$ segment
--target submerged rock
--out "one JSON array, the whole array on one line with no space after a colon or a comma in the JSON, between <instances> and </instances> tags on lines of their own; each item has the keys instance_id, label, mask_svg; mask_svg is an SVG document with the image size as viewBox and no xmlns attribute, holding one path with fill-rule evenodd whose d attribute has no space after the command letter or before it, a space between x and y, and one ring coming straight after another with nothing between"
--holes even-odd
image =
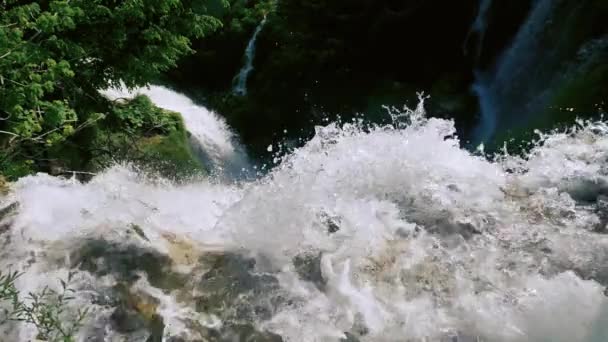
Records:
<instances>
[{"instance_id":1,"label":"submerged rock","mask_svg":"<svg viewBox=\"0 0 608 342\"><path fill-rule=\"evenodd\" d=\"M270 318L282 298L277 292L280 288L277 279L271 275L256 272L255 265L256 261L237 254L222 254L214 257L210 270L203 275L196 286L204 294L196 299L196 311L214 314L226 320L241 322L251 322Z\"/></svg>"},{"instance_id":2,"label":"submerged rock","mask_svg":"<svg viewBox=\"0 0 608 342\"><path fill-rule=\"evenodd\" d=\"M260 342L282 342L283 340L281 336L268 332L262 332L258 331L251 325L242 325L238 324L236 325L230 325L224 328L219 332L216 340L211 340L219 342L224 341L237 341Z\"/></svg>"},{"instance_id":3,"label":"submerged rock","mask_svg":"<svg viewBox=\"0 0 608 342\"><path fill-rule=\"evenodd\" d=\"M608 196L602 195L597 197L596 208L595 210L600 222L595 226L594 231L600 233L608 233L607 229L608 225Z\"/></svg>"},{"instance_id":4,"label":"submerged rock","mask_svg":"<svg viewBox=\"0 0 608 342\"><path fill-rule=\"evenodd\" d=\"M10 190L10 184L6 179L4 176L0 175L0 195L7 195Z\"/></svg>"},{"instance_id":5,"label":"submerged rock","mask_svg":"<svg viewBox=\"0 0 608 342\"><path fill-rule=\"evenodd\" d=\"M145 241L150 242L150 241L146 235L145 234L143 230L139 225L135 224L132 224L129 226L131 230L132 231Z\"/></svg>"},{"instance_id":6,"label":"submerged rock","mask_svg":"<svg viewBox=\"0 0 608 342\"><path fill-rule=\"evenodd\" d=\"M569 194L571 198L580 204L589 204L597 202L599 199L608 197L608 182L602 179L578 179L565 182L560 185L561 189Z\"/></svg>"},{"instance_id":7,"label":"submerged rock","mask_svg":"<svg viewBox=\"0 0 608 342\"><path fill-rule=\"evenodd\" d=\"M19 202L14 202L5 207L0 209L0 235L6 232L10 229L11 223L10 216L15 213L19 206Z\"/></svg>"},{"instance_id":8,"label":"submerged rock","mask_svg":"<svg viewBox=\"0 0 608 342\"><path fill-rule=\"evenodd\" d=\"M339 341L343 342L359 342L360 340L354 335L352 333L346 332L344 335L346 336Z\"/></svg>"},{"instance_id":9,"label":"submerged rock","mask_svg":"<svg viewBox=\"0 0 608 342\"><path fill-rule=\"evenodd\" d=\"M152 286L166 290L170 290L183 287L186 281L187 277L179 274L171 270L172 261L169 257L154 250L148 249L133 245L122 245L118 243L105 240L89 240L71 256L73 266L94 274L98 276L113 275L120 283L131 284L140 278L137 272L144 272Z\"/></svg>"},{"instance_id":10,"label":"submerged rock","mask_svg":"<svg viewBox=\"0 0 608 342\"><path fill-rule=\"evenodd\" d=\"M309 255L305 254L294 257L293 262L296 272L302 280L308 281L314 284L320 291L324 291L327 281L323 276L321 268L321 262L322 254L318 253L317 255Z\"/></svg>"},{"instance_id":11,"label":"submerged rock","mask_svg":"<svg viewBox=\"0 0 608 342\"><path fill-rule=\"evenodd\" d=\"M110 318L113 329L121 333L131 333L139 330L144 328L145 322L143 318L135 311L122 306L115 309Z\"/></svg>"}]
</instances>

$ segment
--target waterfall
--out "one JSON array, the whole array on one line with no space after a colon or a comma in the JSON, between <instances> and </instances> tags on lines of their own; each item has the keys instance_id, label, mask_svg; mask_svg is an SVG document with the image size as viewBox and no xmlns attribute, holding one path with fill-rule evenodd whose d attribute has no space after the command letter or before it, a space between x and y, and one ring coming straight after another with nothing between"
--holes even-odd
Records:
<instances>
[{"instance_id":1,"label":"waterfall","mask_svg":"<svg viewBox=\"0 0 608 342\"><path fill-rule=\"evenodd\" d=\"M548 56L539 45L547 22L557 1L551 0L537 0L525 22L516 35L511 45L502 55L492 70L488 72L476 71L476 81L473 88L479 99L481 114L480 121L474 132L475 142L487 142L492 138L498 128L507 128L517 121L525 114L526 108L534 96L539 96L540 90L537 81L539 64L547 62L543 57Z\"/></svg>"},{"instance_id":2,"label":"waterfall","mask_svg":"<svg viewBox=\"0 0 608 342\"><path fill-rule=\"evenodd\" d=\"M526 156L487 160L461 148L452 121L426 117L420 109L400 116L414 115L411 125L367 126L358 121L319 127L314 138L261 178L236 183L202 179L179 185L151 180L119 165L101 173L87 183L40 174L19 179L0 200L0 269L24 272L15 285L24 294L45 288L62 289L58 279L70 279L74 298L61 314L66 323L79 307L89 310L77 341L186 341L211 340L320 341L523 341L592 342L607 341L608 237L605 233L608 220L608 176L605 168L608 125L602 122L584 123L568 132L550 134ZM210 121L200 134L213 143L209 147L229 145L226 129L213 114L162 88L153 87L145 91L162 106L187 112L184 117ZM23 321L0 325L0 336L7 341L28 341L36 339L35 329ZM11 305L0 301L0 314Z\"/></svg>"},{"instance_id":3,"label":"waterfall","mask_svg":"<svg viewBox=\"0 0 608 342\"><path fill-rule=\"evenodd\" d=\"M255 57L256 48L256 44L258 36L262 30L266 22L266 17L265 17L256 28L254 32L247 45L244 56L244 64L243 66L235 78L235 83L233 89L233 93L238 95L243 96L247 94L247 81L250 74L254 69L253 65L253 61Z\"/></svg>"},{"instance_id":4,"label":"waterfall","mask_svg":"<svg viewBox=\"0 0 608 342\"><path fill-rule=\"evenodd\" d=\"M593 74L602 72L593 70L598 69L608 50L608 36L605 31L593 33L594 10L598 10L592 1L536 0L523 24L508 47L490 70L477 70L475 83L473 89L478 96L480 105L481 119L474 131L474 139L476 143L491 142L508 134L528 130L532 127L545 129L555 122L555 116L560 117L558 110L573 112L580 115L590 115L589 107L576 110L576 99L584 90L580 88L564 97L564 91L568 92L569 87L593 78ZM573 105L559 100L574 101ZM566 108L556 108L557 104ZM497 132L502 135L496 139Z\"/></svg>"},{"instance_id":5,"label":"waterfall","mask_svg":"<svg viewBox=\"0 0 608 342\"><path fill-rule=\"evenodd\" d=\"M470 28L464 43L465 47L465 53L468 53L467 46L474 35L477 35L476 40L474 56L475 60L478 60L482 52L485 35L487 29L488 21L487 16L488 12L492 6L493 0L480 0L479 7L477 15Z\"/></svg>"},{"instance_id":6,"label":"waterfall","mask_svg":"<svg viewBox=\"0 0 608 342\"><path fill-rule=\"evenodd\" d=\"M162 86L152 85L150 86L129 91L125 89L111 89L103 91L104 95L112 99L123 98L131 98L140 94L148 96L155 105L164 109L180 113L184 121L186 128L191 134L195 150L205 165L210 168L212 174L225 178L234 179L243 176L250 168L250 164L244 149L240 144L222 117L202 106L196 104L186 96Z\"/></svg>"}]
</instances>

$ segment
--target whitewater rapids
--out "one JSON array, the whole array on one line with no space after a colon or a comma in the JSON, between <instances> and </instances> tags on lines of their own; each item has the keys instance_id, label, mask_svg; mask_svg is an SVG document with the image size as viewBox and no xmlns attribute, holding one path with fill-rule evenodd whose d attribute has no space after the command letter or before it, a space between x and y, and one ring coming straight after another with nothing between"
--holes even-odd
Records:
<instances>
[{"instance_id":1,"label":"whitewater rapids","mask_svg":"<svg viewBox=\"0 0 608 342\"><path fill-rule=\"evenodd\" d=\"M606 341L608 337L608 300L604 293L608 280L608 236L604 234L608 217L608 127L603 123L582 123L568 132L548 134L525 158L504 155L493 161L460 148L452 121L424 117L421 108L407 113L411 123L369 127L360 122L318 127L316 136L303 147L284 157L280 165L260 179L228 184L212 179L177 185L144 176L123 165L112 168L85 183L41 174L20 179L2 200L0 208L18 202L17 210L4 218L5 232L0 234L0 269L24 271L17 285L23 292L58 286L58 280L73 271L78 296L73 305L92 308L79 337L96 341L146 341L148 332L119 333L109 324L114 304L99 299L119 282L126 282L134 294L154 298L156 312L164 322L163 341L215 340L201 331L218 330L234 323L246 323L288 341ZM109 268L104 274L80 265L91 260L77 260L80 250L91 241L104 241L108 254L120 254L132 247L167 263L167 271L184 277L179 287L165 287L146 269L127 282L121 273ZM238 291L238 297L222 299L223 303L254 306L253 315L241 315L230 308L196 304L211 291L225 293L211 285L223 271L209 265L219 255L241 255L228 260L246 264L229 282L250 287ZM32 338L32 327L17 324L4 332L16 342ZM110 256L97 257L95 270L108 266ZM224 334L217 341L240 341ZM142 232L132 233L136 225Z\"/></svg>"}]
</instances>

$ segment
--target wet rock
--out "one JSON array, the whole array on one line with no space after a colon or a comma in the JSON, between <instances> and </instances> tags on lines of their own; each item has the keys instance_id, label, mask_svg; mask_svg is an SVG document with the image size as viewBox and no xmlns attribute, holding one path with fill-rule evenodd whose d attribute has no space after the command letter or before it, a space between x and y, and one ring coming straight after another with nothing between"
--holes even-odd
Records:
<instances>
[{"instance_id":1,"label":"wet rock","mask_svg":"<svg viewBox=\"0 0 608 342\"><path fill-rule=\"evenodd\" d=\"M125 307L119 307L114 310L110 317L111 327L118 332L123 333L131 333L139 330L145 328L145 322L143 318L135 310L131 310Z\"/></svg>"},{"instance_id":2,"label":"wet rock","mask_svg":"<svg viewBox=\"0 0 608 342\"><path fill-rule=\"evenodd\" d=\"M454 334L450 334L441 338L440 342L473 342L482 341L479 337L462 333L458 333Z\"/></svg>"},{"instance_id":3,"label":"wet rock","mask_svg":"<svg viewBox=\"0 0 608 342\"><path fill-rule=\"evenodd\" d=\"M109 318L111 327L117 332L131 336L140 335L148 336L146 342L160 342L162 341L165 324L162 317L157 313L157 309L160 303L159 300L144 293L134 292L125 284L117 284L112 290L112 296L115 302L113 305L115 308Z\"/></svg>"},{"instance_id":4,"label":"wet rock","mask_svg":"<svg viewBox=\"0 0 608 342\"><path fill-rule=\"evenodd\" d=\"M328 220L326 223L326 225L328 229L328 233L330 233L330 234L338 232L340 229L339 225L334 221L332 220Z\"/></svg>"},{"instance_id":5,"label":"wet rock","mask_svg":"<svg viewBox=\"0 0 608 342\"><path fill-rule=\"evenodd\" d=\"M165 326L162 317L159 315L154 315L148 324L148 330L150 333L150 335L146 341L147 342L163 342L163 335Z\"/></svg>"},{"instance_id":6,"label":"wet rock","mask_svg":"<svg viewBox=\"0 0 608 342\"><path fill-rule=\"evenodd\" d=\"M10 224L6 223L2 223L4 224L0 224L0 235L1 235L6 232L10 229Z\"/></svg>"},{"instance_id":7,"label":"wet rock","mask_svg":"<svg viewBox=\"0 0 608 342\"><path fill-rule=\"evenodd\" d=\"M8 231L9 230L12 223L10 219L10 216L14 214L17 210L19 208L19 204L18 202L14 202L0 209L0 235Z\"/></svg>"},{"instance_id":8,"label":"wet rock","mask_svg":"<svg viewBox=\"0 0 608 342\"><path fill-rule=\"evenodd\" d=\"M409 269L403 269L400 273L400 280L407 290L406 294L407 298L415 298L425 294L431 294L437 299L445 298L450 296L454 288L454 281L453 268L448 264L442 264L442 260L430 257L425 260L415 265Z\"/></svg>"},{"instance_id":9,"label":"wet rock","mask_svg":"<svg viewBox=\"0 0 608 342\"><path fill-rule=\"evenodd\" d=\"M270 274L257 273L255 267L256 261L237 254L223 254L214 257L211 265L211 269L204 274L197 286L204 295L196 299L196 310L200 312L213 313L225 320L243 322L249 322L261 319L269 319L283 298L278 293L279 287L278 280Z\"/></svg>"},{"instance_id":10,"label":"wet rock","mask_svg":"<svg viewBox=\"0 0 608 342\"><path fill-rule=\"evenodd\" d=\"M224 323L220 329L213 329L203 328L205 339L209 341L244 341L279 342L283 339L278 335L257 330L254 326L255 322L271 319L276 310L286 299L278 292L279 288L278 280L271 275L257 272L255 260L241 255L228 253L214 256L210 268L201 278L197 286L204 295L197 298L195 309L200 312L214 314L219 317Z\"/></svg>"},{"instance_id":11,"label":"wet rock","mask_svg":"<svg viewBox=\"0 0 608 342\"><path fill-rule=\"evenodd\" d=\"M308 281L314 284L320 291L324 291L324 290L328 282L324 278L321 269L321 260L322 254L318 253L317 255L299 255L293 258L293 264L297 273L302 280Z\"/></svg>"},{"instance_id":12,"label":"wet rock","mask_svg":"<svg viewBox=\"0 0 608 342\"><path fill-rule=\"evenodd\" d=\"M450 184L447 186L448 190L455 192L461 192L460 188L455 184Z\"/></svg>"},{"instance_id":13,"label":"wet rock","mask_svg":"<svg viewBox=\"0 0 608 342\"><path fill-rule=\"evenodd\" d=\"M330 215L325 212L323 212L318 215L319 219L327 229L328 234L333 234L339 231L340 229L340 217Z\"/></svg>"},{"instance_id":14,"label":"wet rock","mask_svg":"<svg viewBox=\"0 0 608 342\"><path fill-rule=\"evenodd\" d=\"M6 218L10 215L14 213L18 208L19 207L19 203L18 202L14 202L0 209L0 221L4 220Z\"/></svg>"},{"instance_id":15,"label":"wet rock","mask_svg":"<svg viewBox=\"0 0 608 342\"><path fill-rule=\"evenodd\" d=\"M173 234L167 232L161 235L169 244L167 245L169 257L177 264L180 265L196 265L199 263L199 259L202 253L192 242L185 239L179 237Z\"/></svg>"},{"instance_id":16,"label":"wet rock","mask_svg":"<svg viewBox=\"0 0 608 342\"><path fill-rule=\"evenodd\" d=\"M230 325L223 329L220 334L221 338L217 340L218 342L223 341L237 341L260 342L281 342L283 341L282 337L273 333L267 332L262 332L258 331L251 325Z\"/></svg>"},{"instance_id":17,"label":"wet rock","mask_svg":"<svg viewBox=\"0 0 608 342\"><path fill-rule=\"evenodd\" d=\"M10 189L10 183L6 180L4 176L0 175L0 195L5 195L9 193Z\"/></svg>"},{"instance_id":18,"label":"wet rock","mask_svg":"<svg viewBox=\"0 0 608 342\"><path fill-rule=\"evenodd\" d=\"M597 197L597 198L595 211L600 221L594 228L594 231L600 233L608 233L607 229L608 223L608 196L601 195Z\"/></svg>"},{"instance_id":19,"label":"wet rock","mask_svg":"<svg viewBox=\"0 0 608 342\"><path fill-rule=\"evenodd\" d=\"M561 190L567 192L573 200L574 200L579 204L586 205L595 203L601 198L608 196L608 182L602 179L577 179L561 184Z\"/></svg>"},{"instance_id":20,"label":"wet rock","mask_svg":"<svg viewBox=\"0 0 608 342\"><path fill-rule=\"evenodd\" d=\"M150 241L145 234L143 230L139 225L135 224L131 224L129 227L131 230L132 231L145 241L150 242Z\"/></svg>"},{"instance_id":21,"label":"wet rock","mask_svg":"<svg viewBox=\"0 0 608 342\"><path fill-rule=\"evenodd\" d=\"M548 262L542 271L543 275L552 276L568 271L572 271L580 278L586 280L592 280L603 286L608 286L608 250L601 253L596 251L592 254L585 255L581 255L581 251L576 251L572 253L564 252L558 255L555 255L547 260Z\"/></svg>"},{"instance_id":22,"label":"wet rock","mask_svg":"<svg viewBox=\"0 0 608 342\"><path fill-rule=\"evenodd\" d=\"M139 279L138 273L143 271L147 275L149 282L155 287L167 290L181 288L186 281L186 277L172 271L170 258L153 250L143 248L133 245L121 245L117 243L104 240L89 240L70 257L73 262L73 266L85 270L98 276L102 276L110 274L114 275L121 283L131 284Z\"/></svg>"},{"instance_id":23,"label":"wet rock","mask_svg":"<svg viewBox=\"0 0 608 342\"><path fill-rule=\"evenodd\" d=\"M173 336L174 337L169 337L167 340L167 342L189 342L191 341L186 341L185 339L181 337L177 337Z\"/></svg>"},{"instance_id":24,"label":"wet rock","mask_svg":"<svg viewBox=\"0 0 608 342\"><path fill-rule=\"evenodd\" d=\"M439 217L440 218L426 220L421 222L427 231L431 233L438 234L444 236L448 236L459 235L467 240L473 237L473 236L481 234L481 231L476 228L473 224L466 222L458 222L448 217L443 218Z\"/></svg>"},{"instance_id":25,"label":"wet rock","mask_svg":"<svg viewBox=\"0 0 608 342\"><path fill-rule=\"evenodd\" d=\"M345 337L339 340L342 342L358 342L360 341L354 334L347 332L344 333Z\"/></svg>"}]
</instances>

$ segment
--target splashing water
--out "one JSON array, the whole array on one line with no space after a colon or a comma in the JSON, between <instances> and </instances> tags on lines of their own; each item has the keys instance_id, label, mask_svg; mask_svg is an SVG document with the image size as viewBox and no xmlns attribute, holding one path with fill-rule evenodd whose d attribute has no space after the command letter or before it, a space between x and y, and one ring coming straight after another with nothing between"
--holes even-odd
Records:
<instances>
[{"instance_id":1,"label":"splashing water","mask_svg":"<svg viewBox=\"0 0 608 342\"><path fill-rule=\"evenodd\" d=\"M129 91L124 88L118 89L110 89L102 91L105 96L113 100L124 98L129 99L141 94L148 96L153 103L158 107L180 113L187 129L192 135L197 154L210 169L214 175L230 179L235 179L244 176L251 168L250 163L244 149L237 140L222 117L202 106L196 104L186 96L162 86L152 85L148 87L136 89Z\"/></svg>"},{"instance_id":2,"label":"splashing water","mask_svg":"<svg viewBox=\"0 0 608 342\"><path fill-rule=\"evenodd\" d=\"M543 135L541 143L524 158L504 155L492 162L461 149L451 121L423 117L417 109L410 125L366 126L359 122L317 128L317 135L263 178L235 185L206 181L178 186L150 180L123 167L113 167L86 184L42 175L21 178L2 201L2 207L19 202L19 207L2 221L9 229L1 235L1 268L27 272L17 285L25 291L38 289L71 270L76 272L77 305L93 308L82 335L109 341L144 341L151 334L144 328L125 331L115 325L116 303L106 298L116 296L117 283L125 285L137 304L145 297L164 324L164 342L171 339L224 341L253 336L265 341L486 341L606 341L608 302L604 294L608 279L608 236L604 234L608 220L608 126L603 123L582 123L568 132ZM7 333L21 341L32 336L28 326L16 326Z\"/></svg>"},{"instance_id":3,"label":"splashing water","mask_svg":"<svg viewBox=\"0 0 608 342\"><path fill-rule=\"evenodd\" d=\"M233 89L234 94L242 96L247 95L247 81L250 74L254 70L253 61L255 57L256 45L257 39L264 26L266 22L266 16L260 23L256 28L246 47L244 58L245 58L245 62L243 66L235 78L235 83Z\"/></svg>"}]
</instances>

